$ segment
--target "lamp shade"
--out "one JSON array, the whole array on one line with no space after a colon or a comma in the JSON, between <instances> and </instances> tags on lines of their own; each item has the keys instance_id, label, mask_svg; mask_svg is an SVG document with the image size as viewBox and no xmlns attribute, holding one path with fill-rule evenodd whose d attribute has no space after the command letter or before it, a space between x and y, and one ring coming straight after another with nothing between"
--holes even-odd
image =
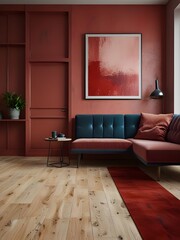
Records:
<instances>
[{"instance_id":1,"label":"lamp shade","mask_svg":"<svg viewBox=\"0 0 180 240\"><path fill-rule=\"evenodd\" d=\"M158 81L156 78L155 83L155 90L150 94L150 98L157 99L164 97L163 96L163 92L160 90Z\"/></svg>"}]
</instances>

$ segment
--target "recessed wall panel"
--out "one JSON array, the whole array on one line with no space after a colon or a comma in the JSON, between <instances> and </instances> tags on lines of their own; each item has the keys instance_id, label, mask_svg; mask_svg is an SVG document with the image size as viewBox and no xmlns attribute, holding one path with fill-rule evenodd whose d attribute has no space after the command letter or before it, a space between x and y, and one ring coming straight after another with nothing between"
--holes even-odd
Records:
<instances>
[{"instance_id":1,"label":"recessed wall panel","mask_svg":"<svg viewBox=\"0 0 180 240\"><path fill-rule=\"evenodd\" d=\"M30 59L33 60L45 59L52 60L63 58L67 58L68 56L68 42L67 37L68 39L67 20L68 16L67 13L31 13L29 17L30 27Z\"/></svg>"},{"instance_id":2,"label":"recessed wall panel","mask_svg":"<svg viewBox=\"0 0 180 240\"><path fill-rule=\"evenodd\" d=\"M0 95L6 90L7 82L6 84L7 76L7 48L5 47L0 47Z\"/></svg>"},{"instance_id":3,"label":"recessed wall panel","mask_svg":"<svg viewBox=\"0 0 180 240\"><path fill-rule=\"evenodd\" d=\"M44 139L51 136L51 132L55 130L56 131L59 133L62 132L66 134L67 130L67 123L66 125L67 120L65 119L35 119L31 120L31 148L34 149L46 149L48 148L48 144Z\"/></svg>"},{"instance_id":4,"label":"recessed wall panel","mask_svg":"<svg viewBox=\"0 0 180 240\"><path fill-rule=\"evenodd\" d=\"M6 14L1 14L0 17L0 34L1 32L0 37L0 43L6 43L7 41L7 35L8 37L7 28L7 21L8 23L7 19L8 19Z\"/></svg>"},{"instance_id":5,"label":"recessed wall panel","mask_svg":"<svg viewBox=\"0 0 180 240\"><path fill-rule=\"evenodd\" d=\"M9 57L9 67L8 65L9 71L8 75L9 83L9 90L16 93L21 95L24 96L25 88L25 58L24 47L18 46L20 47L13 47L9 48L8 59Z\"/></svg>"},{"instance_id":6,"label":"recessed wall panel","mask_svg":"<svg viewBox=\"0 0 180 240\"><path fill-rule=\"evenodd\" d=\"M1 155L3 151L5 151L3 150L7 148L7 123L5 122L1 122L0 125L0 134L1 132L0 137L0 153Z\"/></svg>"},{"instance_id":7,"label":"recessed wall panel","mask_svg":"<svg viewBox=\"0 0 180 240\"><path fill-rule=\"evenodd\" d=\"M24 13L21 14L19 13L8 14L8 42L11 43L24 43L25 41L25 17Z\"/></svg>"},{"instance_id":8,"label":"recessed wall panel","mask_svg":"<svg viewBox=\"0 0 180 240\"><path fill-rule=\"evenodd\" d=\"M8 141L9 149L13 149L20 150L24 153L25 141L25 127L24 123L16 122L18 123L14 122L10 122L8 125Z\"/></svg>"},{"instance_id":9,"label":"recessed wall panel","mask_svg":"<svg viewBox=\"0 0 180 240\"><path fill-rule=\"evenodd\" d=\"M31 64L31 108L63 108L67 106L67 68L66 63L33 63L35 64Z\"/></svg>"}]
</instances>

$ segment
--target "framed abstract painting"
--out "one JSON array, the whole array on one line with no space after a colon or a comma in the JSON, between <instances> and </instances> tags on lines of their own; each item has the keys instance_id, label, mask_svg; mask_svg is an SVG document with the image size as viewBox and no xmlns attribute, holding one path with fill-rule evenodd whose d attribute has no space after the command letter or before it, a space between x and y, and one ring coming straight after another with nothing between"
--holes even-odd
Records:
<instances>
[{"instance_id":1,"label":"framed abstract painting","mask_svg":"<svg viewBox=\"0 0 180 240\"><path fill-rule=\"evenodd\" d=\"M142 75L141 64L141 49L142 35L138 33L136 34L85 34L85 99L141 99L141 81Z\"/></svg>"}]
</instances>

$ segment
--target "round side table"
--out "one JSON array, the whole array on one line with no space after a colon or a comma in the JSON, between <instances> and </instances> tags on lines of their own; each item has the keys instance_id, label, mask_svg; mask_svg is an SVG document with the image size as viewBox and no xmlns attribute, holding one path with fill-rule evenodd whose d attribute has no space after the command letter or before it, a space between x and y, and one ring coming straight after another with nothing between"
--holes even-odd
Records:
<instances>
[{"instance_id":1,"label":"round side table","mask_svg":"<svg viewBox=\"0 0 180 240\"><path fill-rule=\"evenodd\" d=\"M72 141L72 139L71 138L61 137L53 138L49 137L51 138L44 138L46 139L44 140L49 142L48 152L47 161L47 166L50 167L48 166L60 167L69 166L70 164L70 157L68 162L64 162L64 157L63 153L64 143L68 143ZM55 162L50 162L51 153L52 149L51 147L53 142L59 142L60 144L60 154L59 161Z\"/></svg>"}]
</instances>

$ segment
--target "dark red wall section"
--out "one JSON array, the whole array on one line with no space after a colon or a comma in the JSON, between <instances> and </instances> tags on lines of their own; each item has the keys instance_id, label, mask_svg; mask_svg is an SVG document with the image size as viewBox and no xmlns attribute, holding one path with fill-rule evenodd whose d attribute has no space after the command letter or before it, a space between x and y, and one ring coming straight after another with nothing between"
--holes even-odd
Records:
<instances>
[{"instance_id":1,"label":"dark red wall section","mask_svg":"<svg viewBox=\"0 0 180 240\"><path fill-rule=\"evenodd\" d=\"M26 109L19 121L15 122L6 118L0 121L0 154L11 155L46 155L48 146L44 139L54 130L61 131L72 137L72 120L76 114L98 114L103 113L107 114L116 113L138 113L142 112L161 113L164 109L164 99L158 100L154 100L149 98L150 93L154 90L155 80L158 77L160 88L164 91L168 91L172 101L172 86L169 91L166 84L166 5L161 5L53 5L0 5L0 61L1 67L0 94L7 90L16 91L22 94L26 99ZM138 100L85 100L85 33L142 33L142 99ZM168 83L172 74L172 63L170 69L168 65L169 76ZM172 23L172 8L170 5L171 17ZM0 111L4 110L0 105Z\"/></svg>"},{"instance_id":2,"label":"dark red wall section","mask_svg":"<svg viewBox=\"0 0 180 240\"><path fill-rule=\"evenodd\" d=\"M72 57L71 80L71 89L70 93L71 97L71 115L73 118L76 114L83 113L128 113L151 112L158 113L163 111L163 104L162 100L153 100L148 98L154 87L154 81L158 77L160 86L163 91L165 82L165 32L165 6L145 6L137 5L131 6L127 5L111 6L105 5L107 6L73 6L72 11L72 36L71 41ZM84 100L84 94L85 68L84 60L85 58L85 42L84 37L85 33L142 33L142 100Z\"/></svg>"}]
</instances>

